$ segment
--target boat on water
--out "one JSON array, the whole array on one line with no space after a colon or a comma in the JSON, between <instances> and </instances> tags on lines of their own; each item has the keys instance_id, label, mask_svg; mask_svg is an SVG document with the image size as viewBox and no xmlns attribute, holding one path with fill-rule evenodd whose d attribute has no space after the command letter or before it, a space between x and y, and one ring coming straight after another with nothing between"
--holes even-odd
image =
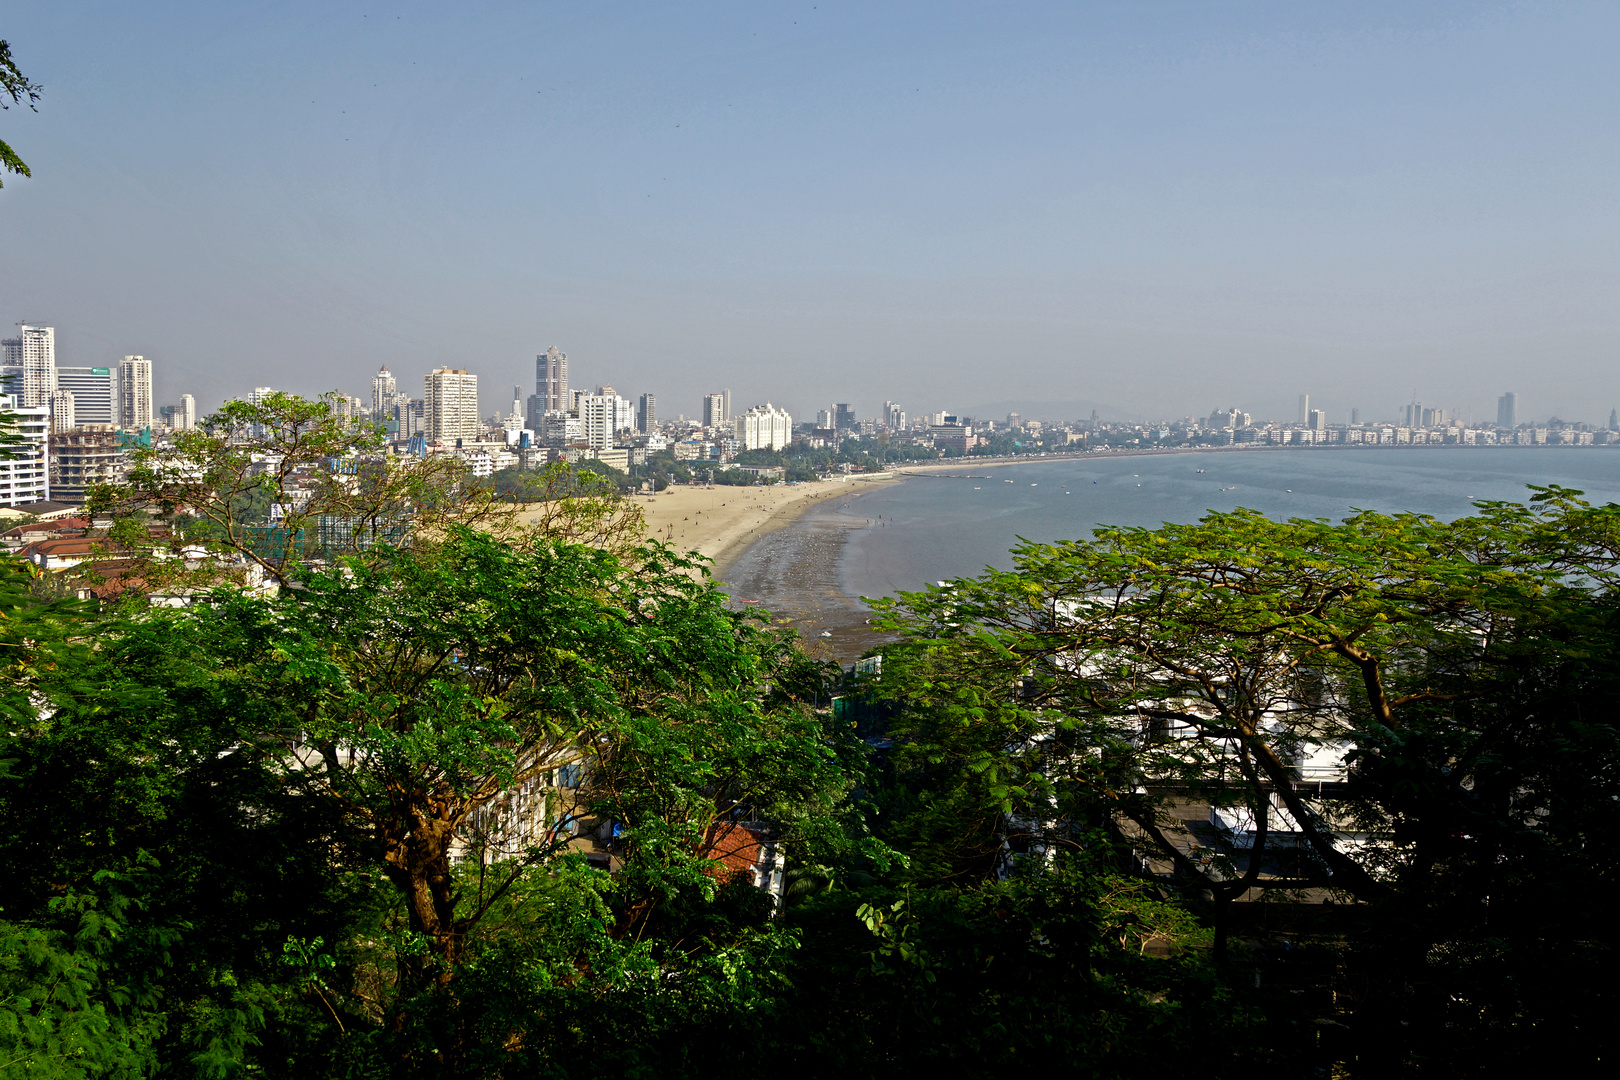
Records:
<instances>
[{"instance_id":1,"label":"boat on water","mask_svg":"<svg viewBox=\"0 0 1620 1080\"><path fill-rule=\"evenodd\" d=\"M829 638L833 636L830 630L823 630L819 636L823 638Z\"/></svg>"}]
</instances>

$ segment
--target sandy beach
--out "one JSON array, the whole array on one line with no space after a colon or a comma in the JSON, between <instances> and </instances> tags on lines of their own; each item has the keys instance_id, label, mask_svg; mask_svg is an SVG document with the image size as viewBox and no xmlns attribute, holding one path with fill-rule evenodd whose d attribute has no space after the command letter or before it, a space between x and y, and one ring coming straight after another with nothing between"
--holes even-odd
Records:
<instances>
[{"instance_id":1,"label":"sandy beach","mask_svg":"<svg viewBox=\"0 0 1620 1080\"><path fill-rule=\"evenodd\" d=\"M714 561L717 574L754 542L793 521L808 508L828 499L852 495L878 484L893 483L893 478L853 477L788 485L737 487L675 485L656 495L636 495L633 500L646 516L648 535L674 544L682 550L694 550Z\"/></svg>"}]
</instances>

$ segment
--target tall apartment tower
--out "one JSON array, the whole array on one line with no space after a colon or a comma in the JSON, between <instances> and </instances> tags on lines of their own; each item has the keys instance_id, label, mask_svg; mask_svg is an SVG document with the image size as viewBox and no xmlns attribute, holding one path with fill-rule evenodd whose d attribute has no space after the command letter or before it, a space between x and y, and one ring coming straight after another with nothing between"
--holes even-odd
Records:
<instances>
[{"instance_id":1,"label":"tall apartment tower","mask_svg":"<svg viewBox=\"0 0 1620 1080\"><path fill-rule=\"evenodd\" d=\"M183 394L180 398L178 418L180 430L189 430L196 427L198 418L195 397L190 394Z\"/></svg>"},{"instance_id":2,"label":"tall apartment tower","mask_svg":"<svg viewBox=\"0 0 1620 1080\"><path fill-rule=\"evenodd\" d=\"M149 427L153 421L152 374L151 363L142 356L125 356L119 368L120 420L125 428L137 430Z\"/></svg>"},{"instance_id":3,"label":"tall apartment tower","mask_svg":"<svg viewBox=\"0 0 1620 1080\"><path fill-rule=\"evenodd\" d=\"M1517 427L1516 414L1516 394L1512 392L1505 392L1498 401L1497 427L1511 429Z\"/></svg>"},{"instance_id":4,"label":"tall apartment tower","mask_svg":"<svg viewBox=\"0 0 1620 1080\"><path fill-rule=\"evenodd\" d=\"M643 434L650 434L654 432L657 426L656 405L656 396L650 393L643 393L639 399L637 422L637 428Z\"/></svg>"},{"instance_id":5,"label":"tall apartment tower","mask_svg":"<svg viewBox=\"0 0 1620 1080\"><path fill-rule=\"evenodd\" d=\"M537 355L536 394L545 401L541 412L550 410L569 411L573 404L568 391L568 357L555 346L551 346L545 353Z\"/></svg>"},{"instance_id":6,"label":"tall apartment tower","mask_svg":"<svg viewBox=\"0 0 1620 1080\"><path fill-rule=\"evenodd\" d=\"M703 407L703 423L705 427L717 427L723 425L726 421L726 408L725 393L710 393L705 396Z\"/></svg>"},{"instance_id":7,"label":"tall apartment tower","mask_svg":"<svg viewBox=\"0 0 1620 1080\"><path fill-rule=\"evenodd\" d=\"M1309 393L1299 395L1298 404L1298 418L1297 422L1302 425L1306 424L1308 420L1310 410L1309 403Z\"/></svg>"},{"instance_id":8,"label":"tall apartment tower","mask_svg":"<svg viewBox=\"0 0 1620 1080\"><path fill-rule=\"evenodd\" d=\"M424 428L429 441L442 441L476 437L480 429L478 402L477 377L463 369L438 368L427 374L424 381Z\"/></svg>"},{"instance_id":9,"label":"tall apartment tower","mask_svg":"<svg viewBox=\"0 0 1620 1080\"><path fill-rule=\"evenodd\" d=\"M723 399L723 414L722 421L728 423L732 421L734 417L732 405L732 394L731 389L727 388L722 391Z\"/></svg>"},{"instance_id":10,"label":"tall apartment tower","mask_svg":"<svg viewBox=\"0 0 1620 1080\"><path fill-rule=\"evenodd\" d=\"M382 366L372 380L371 409L373 417L379 420L384 419L392 408L397 396L397 381L386 366Z\"/></svg>"},{"instance_id":11,"label":"tall apartment tower","mask_svg":"<svg viewBox=\"0 0 1620 1080\"><path fill-rule=\"evenodd\" d=\"M48 450L51 420L48 402L35 407L22 406L14 395L0 394L0 411L13 413L17 419L12 431L11 457L0 459L0 506L19 506L50 499Z\"/></svg>"},{"instance_id":12,"label":"tall apartment tower","mask_svg":"<svg viewBox=\"0 0 1620 1080\"><path fill-rule=\"evenodd\" d=\"M0 363L4 364L9 385L6 390L13 395L17 405L26 408L48 407L51 392L55 390L55 363L54 328L18 323L19 333L17 337L0 341Z\"/></svg>"}]
</instances>

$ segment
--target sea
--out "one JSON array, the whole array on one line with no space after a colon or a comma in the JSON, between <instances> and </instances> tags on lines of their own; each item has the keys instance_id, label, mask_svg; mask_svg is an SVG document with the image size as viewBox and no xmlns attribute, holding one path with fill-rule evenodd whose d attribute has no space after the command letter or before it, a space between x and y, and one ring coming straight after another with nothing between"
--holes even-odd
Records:
<instances>
[{"instance_id":1,"label":"sea","mask_svg":"<svg viewBox=\"0 0 1620 1080\"><path fill-rule=\"evenodd\" d=\"M1090 537L1097 525L1156 526L1165 522L1192 523L1210 511L1247 507L1273 518L1343 518L1359 510L1424 513L1446 520L1472 513L1479 500L1528 501L1531 484L1579 488L1592 503L1620 502L1620 447L1369 447L1085 457L990 466L968 460L950 473L918 474L812 512L822 525L843 525L844 542L837 558L837 577L845 596L876 598L1011 564L1009 551L1021 538L1041 542Z\"/></svg>"}]
</instances>

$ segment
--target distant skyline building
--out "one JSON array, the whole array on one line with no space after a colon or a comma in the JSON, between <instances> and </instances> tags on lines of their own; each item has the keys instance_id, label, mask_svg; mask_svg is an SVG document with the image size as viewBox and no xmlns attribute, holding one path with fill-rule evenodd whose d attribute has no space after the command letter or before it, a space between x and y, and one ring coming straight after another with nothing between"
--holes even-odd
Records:
<instances>
[{"instance_id":1,"label":"distant skyline building","mask_svg":"<svg viewBox=\"0 0 1620 1080\"><path fill-rule=\"evenodd\" d=\"M726 388L722 390L723 400L723 415L721 419L723 423L730 423L734 417L732 402L732 392L730 388Z\"/></svg>"},{"instance_id":2,"label":"distant skyline building","mask_svg":"<svg viewBox=\"0 0 1620 1080\"><path fill-rule=\"evenodd\" d=\"M180 410L179 417L181 430L189 430L196 427L198 419L195 397L190 394L183 394L180 398Z\"/></svg>"},{"instance_id":3,"label":"distant skyline building","mask_svg":"<svg viewBox=\"0 0 1620 1080\"><path fill-rule=\"evenodd\" d=\"M372 380L371 407L373 417L379 420L385 417L392 408L398 392L396 379L386 366L382 366Z\"/></svg>"},{"instance_id":4,"label":"distant skyline building","mask_svg":"<svg viewBox=\"0 0 1620 1080\"><path fill-rule=\"evenodd\" d=\"M1309 417L1310 407L1309 403L1310 397L1308 393L1299 395L1298 403L1298 413L1297 422L1302 425L1306 424Z\"/></svg>"},{"instance_id":5,"label":"distant skyline building","mask_svg":"<svg viewBox=\"0 0 1620 1080\"><path fill-rule=\"evenodd\" d=\"M651 434L657 429L657 420L656 396L650 393L643 393L640 397L639 401L637 429L643 434Z\"/></svg>"},{"instance_id":6,"label":"distant skyline building","mask_svg":"<svg viewBox=\"0 0 1620 1080\"><path fill-rule=\"evenodd\" d=\"M1516 406L1516 392L1505 392L1498 400L1497 427L1511 429L1517 427Z\"/></svg>"},{"instance_id":7,"label":"distant skyline building","mask_svg":"<svg viewBox=\"0 0 1620 1080\"><path fill-rule=\"evenodd\" d=\"M604 450L613 448L617 419L616 403L619 399L616 394L594 393L581 396L578 417L583 438L594 450Z\"/></svg>"},{"instance_id":8,"label":"distant skyline building","mask_svg":"<svg viewBox=\"0 0 1620 1080\"><path fill-rule=\"evenodd\" d=\"M0 365L4 366L7 385L5 389L24 408L48 407L51 393L55 390L55 357L54 328L18 323L18 336L0 342Z\"/></svg>"},{"instance_id":9,"label":"distant skyline building","mask_svg":"<svg viewBox=\"0 0 1620 1080\"><path fill-rule=\"evenodd\" d=\"M110 367L91 367L69 366L56 368L56 389L73 394L75 425L93 424L114 425L119 421L119 400L116 371Z\"/></svg>"},{"instance_id":10,"label":"distant skyline building","mask_svg":"<svg viewBox=\"0 0 1620 1080\"><path fill-rule=\"evenodd\" d=\"M707 394L704 399L703 408L703 427L718 427L725 424L727 414L725 392Z\"/></svg>"},{"instance_id":11,"label":"distant skyline building","mask_svg":"<svg viewBox=\"0 0 1620 1080\"><path fill-rule=\"evenodd\" d=\"M545 352L536 356L536 395L542 399L541 413L552 410L571 411L573 404L569 392L567 355L553 345Z\"/></svg>"},{"instance_id":12,"label":"distant skyline building","mask_svg":"<svg viewBox=\"0 0 1620 1080\"><path fill-rule=\"evenodd\" d=\"M428 441L445 442L466 438L475 438L479 433L481 425L479 414L477 376L464 369L436 368L424 376L423 425Z\"/></svg>"},{"instance_id":13,"label":"distant skyline building","mask_svg":"<svg viewBox=\"0 0 1620 1080\"><path fill-rule=\"evenodd\" d=\"M769 449L778 450L785 449L792 439L792 418L786 410L775 408L768 402L763 405L751 408L736 418L733 424L735 436L745 450Z\"/></svg>"},{"instance_id":14,"label":"distant skyline building","mask_svg":"<svg viewBox=\"0 0 1620 1080\"><path fill-rule=\"evenodd\" d=\"M855 411L849 403L837 403L835 407L834 426L839 429L854 429L857 425L857 419Z\"/></svg>"},{"instance_id":15,"label":"distant skyline building","mask_svg":"<svg viewBox=\"0 0 1620 1080\"><path fill-rule=\"evenodd\" d=\"M150 427L153 421L152 371L151 362L138 355L129 355L124 357L119 369L120 422L128 429L137 430Z\"/></svg>"}]
</instances>

